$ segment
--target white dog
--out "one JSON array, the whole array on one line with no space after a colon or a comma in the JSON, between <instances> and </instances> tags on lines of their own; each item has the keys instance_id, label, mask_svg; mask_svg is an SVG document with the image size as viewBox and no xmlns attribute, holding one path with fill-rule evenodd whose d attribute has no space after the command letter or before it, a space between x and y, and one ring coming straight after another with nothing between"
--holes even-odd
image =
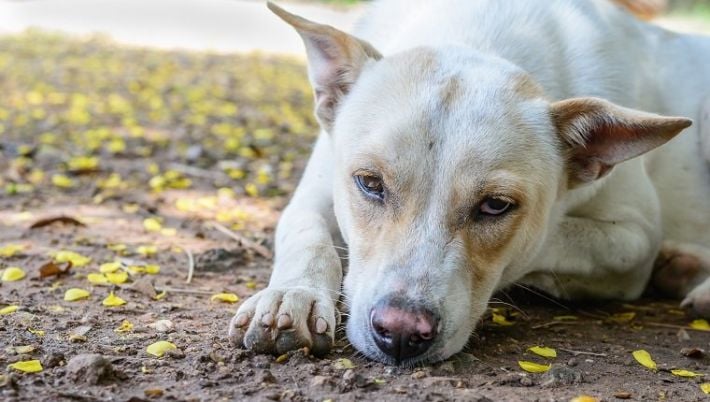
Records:
<instances>
[{"instance_id":1,"label":"white dog","mask_svg":"<svg viewBox=\"0 0 710 402\"><path fill-rule=\"evenodd\" d=\"M710 39L673 33L641 22L606 0L385 0L374 3L356 38L331 27L313 23L270 5L273 11L296 29L305 42L316 101L316 114L323 129L302 180L277 228L274 272L268 287L244 302L229 326L232 341L258 352L279 353L305 345L318 354L330 349L339 317L336 306L341 294L347 315L347 334L351 343L364 354L382 362L407 365L446 358L463 348L493 293L516 282L528 284L561 298L637 299L650 282L707 317L710 313L710 104L703 101L710 93Z\"/></svg>"}]
</instances>

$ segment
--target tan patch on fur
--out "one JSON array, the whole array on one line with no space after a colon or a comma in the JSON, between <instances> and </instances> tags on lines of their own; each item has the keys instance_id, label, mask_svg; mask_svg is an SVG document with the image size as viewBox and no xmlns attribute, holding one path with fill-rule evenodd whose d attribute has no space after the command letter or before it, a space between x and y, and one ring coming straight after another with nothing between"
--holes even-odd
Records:
<instances>
[{"instance_id":1,"label":"tan patch on fur","mask_svg":"<svg viewBox=\"0 0 710 402\"><path fill-rule=\"evenodd\" d=\"M519 75L514 78L513 85L513 89L514 93L521 95L523 98L530 99L539 97L544 96L544 91L542 87L528 75L524 74L525 75Z\"/></svg>"},{"instance_id":2,"label":"tan patch on fur","mask_svg":"<svg viewBox=\"0 0 710 402\"><path fill-rule=\"evenodd\" d=\"M450 80L446 82L439 95L441 102L441 106L444 111L451 110L454 104L464 96L465 90L463 82L461 78L457 76L453 76Z\"/></svg>"}]
</instances>

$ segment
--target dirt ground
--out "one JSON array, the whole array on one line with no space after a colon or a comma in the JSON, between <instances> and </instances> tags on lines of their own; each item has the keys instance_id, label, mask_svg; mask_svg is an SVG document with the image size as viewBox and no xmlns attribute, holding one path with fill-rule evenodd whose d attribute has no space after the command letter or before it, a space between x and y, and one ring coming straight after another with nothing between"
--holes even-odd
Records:
<instances>
[{"instance_id":1,"label":"dirt ground","mask_svg":"<svg viewBox=\"0 0 710 402\"><path fill-rule=\"evenodd\" d=\"M464 351L443 363L414 368L390 367L361 358L341 333L334 352L320 360L298 351L282 356L260 356L232 347L226 340L226 326L239 304L212 299L218 293L236 294L240 301L266 286L270 272L271 237L278 214L296 183L316 131L303 65L293 61L262 56L223 56L153 51L118 47L105 39L71 40L54 35L32 32L0 40L0 271L17 266L27 274L21 280L0 282L0 309L17 305L17 311L0 315L0 368L0 400L96 401L355 400L569 401L584 394L601 401L629 400L690 401L707 399L700 386L708 379L673 376L672 368L708 375L710 331L689 327L693 319L673 301L647 299L639 302L572 305L518 289L499 295ZM67 256L64 250L80 254L67 257L75 263L66 273L49 274L43 266ZM657 371L645 368L633 359L632 351L646 349L658 365ZM148 345L167 340L177 347L159 358L147 353ZM14 363L39 359L43 371L25 374L9 366ZM546 373L530 373L520 369L519 360L552 365ZM100 265L116 261L115 271L129 273L124 279L99 274ZM556 358L542 358L527 350L534 345L555 348ZM64 301L67 289L85 289L91 295L78 301ZM111 293L126 303L111 307L102 304Z\"/></svg>"}]
</instances>

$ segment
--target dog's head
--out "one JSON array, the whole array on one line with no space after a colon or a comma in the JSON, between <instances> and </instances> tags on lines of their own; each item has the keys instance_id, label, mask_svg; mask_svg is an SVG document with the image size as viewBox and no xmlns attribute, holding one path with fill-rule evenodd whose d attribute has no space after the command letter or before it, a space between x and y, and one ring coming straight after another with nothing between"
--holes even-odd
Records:
<instances>
[{"instance_id":1,"label":"dog's head","mask_svg":"<svg viewBox=\"0 0 710 402\"><path fill-rule=\"evenodd\" d=\"M293 16L272 5L272 10L296 28L306 44L311 82L315 89L317 118L334 143L334 206L340 229L349 247L349 267L343 284L350 316L346 328L351 343L369 357L385 362L409 364L446 358L463 348L494 291L521 278L540 248L570 189L598 181L616 164L663 144L690 123L684 119L664 118L627 109L596 99L576 99L557 102L547 101L541 88L523 71L508 62L464 48L417 48L384 58L372 46L343 32Z\"/></svg>"}]
</instances>

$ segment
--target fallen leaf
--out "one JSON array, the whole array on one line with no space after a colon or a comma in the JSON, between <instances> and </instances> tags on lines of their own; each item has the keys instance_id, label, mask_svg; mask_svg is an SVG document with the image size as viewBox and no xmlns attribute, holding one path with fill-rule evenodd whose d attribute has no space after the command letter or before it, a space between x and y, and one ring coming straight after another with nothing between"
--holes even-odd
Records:
<instances>
[{"instance_id":1,"label":"fallen leaf","mask_svg":"<svg viewBox=\"0 0 710 402\"><path fill-rule=\"evenodd\" d=\"M36 349L34 346L30 345L25 345L21 346L14 347L15 354L27 354L31 353Z\"/></svg>"},{"instance_id":2,"label":"fallen leaf","mask_svg":"<svg viewBox=\"0 0 710 402\"><path fill-rule=\"evenodd\" d=\"M643 350L637 350L632 353L635 360L643 366L652 370L656 370L657 366L655 362L647 351Z\"/></svg>"},{"instance_id":3,"label":"fallen leaf","mask_svg":"<svg viewBox=\"0 0 710 402\"><path fill-rule=\"evenodd\" d=\"M144 271L146 274L155 275L159 274L160 270L160 266L155 264L149 264L144 266Z\"/></svg>"},{"instance_id":4,"label":"fallen leaf","mask_svg":"<svg viewBox=\"0 0 710 402\"><path fill-rule=\"evenodd\" d=\"M134 326L131 322L127 320L123 320L118 328L114 329L115 332L123 333L124 332L129 332L133 330Z\"/></svg>"},{"instance_id":5,"label":"fallen leaf","mask_svg":"<svg viewBox=\"0 0 710 402\"><path fill-rule=\"evenodd\" d=\"M689 326L694 329L699 330L706 331L710 331L710 325L707 320L703 319L696 319L691 322Z\"/></svg>"},{"instance_id":6,"label":"fallen leaf","mask_svg":"<svg viewBox=\"0 0 710 402\"><path fill-rule=\"evenodd\" d=\"M701 383L700 386L701 390L706 394L710 394L710 383Z\"/></svg>"},{"instance_id":7,"label":"fallen leaf","mask_svg":"<svg viewBox=\"0 0 710 402\"><path fill-rule=\"evenodd\" d=\"M118 271L120 272L114 272L106 273L104 274L109 282L113 284L121 284L125 283L128 279L128 275L127 273L123 271Z\"/></svg>"},{"instance_id":8,"label":"fallen leaf","mask_svg":"<svg viewBox=\"0 0 710 402\"><path fill-rule=\"evenodd\" d=\"M551 368L551 364L549 365L545 365L527 361L518 361L519 366L524 370L531 373L542 373L546 372Z\"/></svg>"},{"instance_id":9,"label":"fallen leaf","mask_svg":"<svg viewBox=\"0 0 710 402\"><path fill-rule=\"evenodd\" d=\"M531 352L542 357L551 358L556 358L557 356L556 350L552 348L539 346L534 346L527 349Z\"/></svg>"},{"instance_id":10,"label":"fallen leaf","mask_svg":"<svg viewBox=\"0 0 710 402\"><path fill-rule=\"evenodd\" d=\"M19 361L15 363L9 365L8 367L24 373L33 373L42 372L43 368L39 360L30 360L26 361Z\"/></svg>"},{"instance_id":11,"label":"fallen leaf","mask_svg":"<svg viewBox=\"0 0 710 402\"><path fill-rule=\"evenodd\" d=\"M96 285L109 285L110 283L104 274L100 273L91 273L87 275L87 279L91 284Z\"/></svg>"},{"instance_id":12,"label":"fallen leaf","mask_svg":"<svg viewBox=\"0 0 710 402\"><path fill-rule=\"evenodd\" d=\"M43 337L45 335L45 331L31 328L27 328L28 332L29 332L39 337Z\"/></svg>"},{"instance_id":13,"label":"fallen leaf","mask_svg":"<svg viewBox=\"0 0 710 402\"><path fill-rule=\"evenodd\" d=\"M503 326L510 326L514 325L514 323L508 320L504 315L497 313L493 312L492 315L492 321L497 324Z\"/></svg>"},{"instance_id":14,"label":"fallen leaf","mask_svg":"<svg viewBox=\"0 0 710 402\"><path fill-rule=\"evenodd\" d=\"M704 356L705 352L704 350L696 347L692 348L682 348L680 352L682 355L687 357L694 358L701 358Z\"/></svg>"},{"instance_id":15,"label":"fallen leaf","mask_svg":"<svg viewBox=\"0 0 710 402\"><path fill-rule=\"evenodd\" d=\"M105 306L111 307L120 306L126 304L125 300L117 296L112 292L110 292L108 296L101 303Z\"/></svg>"},{"instance_id":16,"label":"fallen leaf","mask_svg":"<svg viewBox=\"0 0 710 402\"><path fill-rule=\"evenodd\" d=\"M697 377L705 375L701 373L696 373L688 370L680 369L674 369L670 371L673 375L681 377L682 377L692 378Z\"/></svg>"},{"instance_id":17,"label":"fallen leaf","mask_svg":"<svg viewBox=\"0 0 710 402\"><path fill-rule=\"evenodd\" d=\"M71 261L65 262L63 267L57 263L50 261L41 266L39 270L40 274L40 278L44 278L54 276L58 277L62 275L67 274L73 265Z\"/></svg>"},{"instance_id":18,"label":"fallen leaf","mask_svg":"<svg viewBox=\"0 0 710 402\"><path fill-rule=\"evenodd\" d=\"M87 257L75 252L71 251L62 250L54 254L54 261L60 263L71 262L73 266L80 267L84 266L91 262L91 258Z\"/></svg>"},{"instance_id":19,"label":"fallen leaf","mask_svg":"<svg viewBox=\"0 0 710 402\"><path fill-rule=\"evenodd\" d=\"M162 228L162 223L156 218L146 218L143 222L143 226L146 231L153 232L157 232L161 230Z\"/></svg>"},{"instance_id":20,"label":"fallen leaf","mask_svg":"<svg viewBox=\"0 0 710 402\"><path fill-rule=\"evenodd\" d=\"M148 346L146 350L148 354L152 355L156 357L162 357L167 351L177 349L176 345L170 342L166 341L158 341Z\"/></svg>"},{"instance_id":21,"label":"fallen leaf","mask_svg":"<svg viewBox=\"0 0 710 402\"><path fill-rule=\"evenodd\" d=\"M14 305L9 305L0 309L0 315L8 315L13 313L17 311L19 307L20 306Z\"/></svg>"},{"instance_id":22,"label":"fallen leaf","mask_svg":"<svg viewBox=\"0 0 710 402\"><path fill-rule=\"evenodd\" d=\"M92 156L79 156L71 158L67 163L67 166L70 171L77 174L90 173L98 170L99 164L99 158Z\"/></svg>"},{"instance_id":23,"label":"fallen leaf","mask_svg":"<svg viewBox=\"0 0 710 402\"><path fill-rule=\"evenodd\" d=\"M80 227L87 226L77 219L69 216L60 215L62 216L57 216L45 218L38 220L28 227L31 229L41 228L56 223L68 224L76 226L82 226Z\"/></svg>"},{"instance_id":24,"label":"fallen leaf","mask_svg":"<svg viewBox=\"0 0 710 402\"><path fill-rule=\"evenodd\" d=\"M611 321L618 323L625 323L629 322L635 318L636 314L635 312L626 312L624 313L620 313L614 314L608 319Z\"/></svg>"},{"instance_id":25,"label":"fallen leaf","mask_svg":"<svg viewBox=\"0 0 710 402\"><path fill-rule=\"evenodd\" d=\"M52 184L57 187L62 188L70 188L74 186L75 184L74 180L73 180L65 175L59 174L54 174L51 179Z\"/></svg>"},{"instance_id":26,"label":"fallen leaf","mask_svg":"<svg viewBox=\"0 0 710 402\"><path fill-rule=\"evenodd\" d=\"M339 370L348 369L352 369L356 367L351 360L350 360L346 358L338 358L334 363L334 368Z\"/></svg>"},{"instance_id":27,"label":"fallen leaf","mask_svg":"<svg viewBox=\"0 0 710 402\"><path fill-rule=\"evenodd\" d=\"M12 257L18 254L26 249L26 246L21 244L14 244L10 243L12 244L7 244L1 247L0 248L0 257L2 257L7 258Z\"/></svg>"},{"instance_id":28,"label":"fallen leaf","mask_svg":"<svg viewBox=\"0 0 710 402\"><path fill-rule=\"evenodd\" d=\"M585 395L580 395L570 400L570 402L598 402L600 401L596 398L591 396Z\"/></svg>"},{"instance_id":29,"label":"fallen leaf","mask_svg":"<svg viewBox=\"0 0 710 402\"><path fill-rule=\"evenodd\" d=\"M89 298L91 294L89 291L83 289L77 288L71 288L66 291L64 296L64 300L67 301L77 301L83 299Z\"/></svg>"},{"instance_id":30,"label":"fallen leaf","mask_svg":"<svg viewBox=\"0 0 710 402\"><path fill-rule=\"evenodd\" d=\"M115 262L110 262L101 264L98 270L102 273L111 273L115 272L120 269L121 265L121 263L117 261L113 261Z\"/></svg>"},{"instance_id":31,"label":"fallen leaf","mask_svg":"<svg viewBox=\"0 0 710 402\"><path fill-rule=\"evenodd\" d=\"M18 267L7 267L3 272L1 278L1 282L6 282L17 281L22 279L26 277L25 271Z\"/></svg>"},{"instance_id":32,"label":"fallen leaf","mask_svg":"<svg viewBox=\"0 0 710 402\"><path fill-rule=\"evenodd\" d=\"M211 300L214 301L218 301L230 303L235 303L239 301L239 297L235 294L231 293L219 293L211 296Z\"/></svg>"},{"instance_id":33,"label":"fallen leaf","mask_svg":"<svg viewBox=\"0 0 710 402\"><path fill-rule=\"evenodd\" d=\"M157 252L157 247L153 245L146 245L142 246L139 246L136 250L137 253L143 256L148 257L155 255Z\"/></svg>"},{"instance_id":34,"label":"fallen leaf","mask_svg":"<svg viewBox=\"0 0 710 402\"><path fill-rule=\"evenodd\" d=\"M158 389L157 388L153 389L145 389L143 394L147 397L152 398L158 398L162 396L163 396L164 392L162 389Z\"/></svg>"}]
</instances>

